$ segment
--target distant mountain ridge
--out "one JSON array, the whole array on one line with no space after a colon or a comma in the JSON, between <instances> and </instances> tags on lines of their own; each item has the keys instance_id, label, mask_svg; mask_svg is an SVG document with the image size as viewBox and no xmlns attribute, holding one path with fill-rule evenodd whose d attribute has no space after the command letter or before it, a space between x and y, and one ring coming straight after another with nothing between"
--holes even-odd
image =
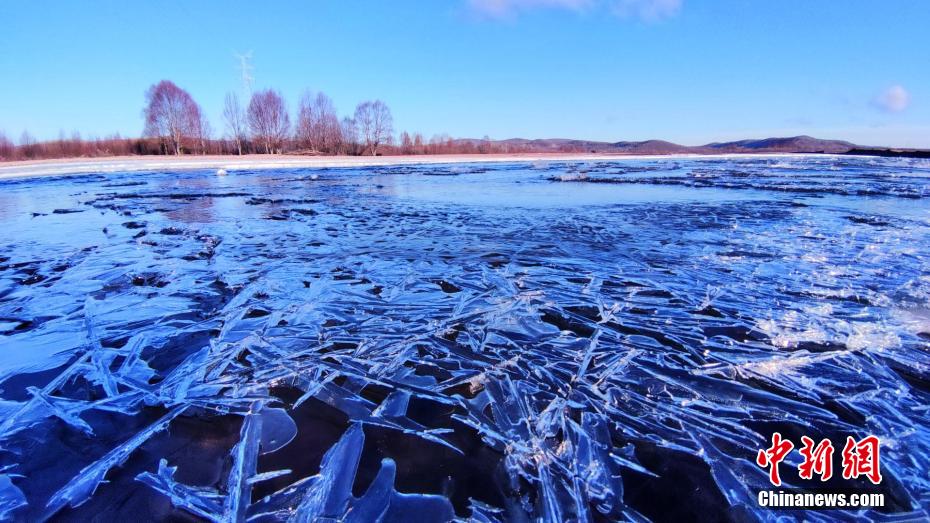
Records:
<instances>
[{"instance_id":1,"label":"distant mountain ridge","mask_svg":"<svg viewBox=\"0 0 930 523\"><path fill-rule=\"evenodd\" d=\"M717 142L696 146L688 146L660 140L605 142L568 139L530 139L516 138L501 140L491 140L491 144L496 146L535 152L571 152L662 155L667 154L714 154L737 153L828 153L843 154L855 149L863 150L867 149L847 141L820 139L804 135L791 137L779 137L722 142ZM488 143L487 140L463 139L454 142L477 145Z\"/></svg>"},{"instance_id":2,"label":"distant mountain ridge","mask_svg":"<svg viewBox=\"0 0 930 523\"><path fill-rule=\"evenodd\" d=\"M836 153L844 153L858 146L848 141L819 139L804 135L792 137L780 138L769 138L757 140L744 140L720 143L713 143L702 146L720 150L742 150L780 152L813 152Z\"/></svg>"}]
</instances>

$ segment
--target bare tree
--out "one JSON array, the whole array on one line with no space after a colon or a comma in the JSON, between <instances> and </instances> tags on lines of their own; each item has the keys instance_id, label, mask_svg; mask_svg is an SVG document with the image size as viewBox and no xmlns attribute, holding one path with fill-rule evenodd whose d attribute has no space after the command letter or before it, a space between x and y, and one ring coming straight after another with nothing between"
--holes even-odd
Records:
<instances>
[{"instance_id":1,"label":"bare tree","mask_svg":"<svg viewBox=\"0 0 930 523\"><path fill-rule=\"evenodd\" d=\"M8 160L12 159L15 151L15 147L12 141L0 130L0 160Z\"/></svg>"},{"instance_id":2,"label":"bare tree","mask_svg":"<svg viewBox=\"0 0 930 523\"><path fill-rule=\"evenodd\" d=\"M247 115L249 125L254 139L262 145L267 154L279 153L283 152L283 147L290 125L289 118L284 100L280 93L270 89L254 93L249 104Z\"/></svg>"},{"instance_id":3,"label":"bare tree","mask_svg":"<svg viewBox=\"0 0 930 523\"><path fill-rule=\"evenodd\" d=\"M492 142L489 136L485 135L482 140L479 146L479 153L484 154L488 154L492 152L493 146Z\"/></svg>"},{"instance_id":4,"label":"bare tree","mask_svg":"<svg viewBox=\"0 0 930 523\"><path fill-rule=\"evenodd\" d=\"M212 127L204 114L201 112L197 133L197 137L199 141L201 155L206 155L208 152L208 147L210 142L210 138L212 134Z\"/></svg>"},{"instance_id":5,"label":"bare tree","mask_svg":"<svg viewBox=\"0 0 930 523\"><path fill-rule=\"evenodd\" d=\"M413 148L413 142L410 135L406 130L401 134L400 141L401 153L407 155L414 153Z\"/></svg>"},{"instance_id":6,"label":"bare tree","mask_svg":"<svg viewBox=\"0 0 930 523\"><path fill-rule=\"evenodd\" d=\"M339 125L339 118L333 105L333 101L323 93L319 93L315 96L308 91L301 96L298 106L297 126L296 133L297 142L300 146L313 151L331 153L338 152L342 141L342 131Z\"/></svg>"},{"instance_id":7,"label":"bare tree","mask_svg":"<svg viewBox=\"0 0 930 523\"><path fill-rule=\"evenodd\" d=\"M170 145L171 149L175 154L180 155L185 138L198 136L201 126L201 110L188 93L170 81L164 80L149 88L146 94L146 106L144 110L145 124L144 135L162 139L166 146Z\"/></svg>"},{"instance_id":8,"label":"bare tree","mask_svg":"<svg viewBox=\"0 0 930 523\"><path fill-rule=\"evenodd\" d=\"M372 155L377 155L378 147L387 141L393 132L393 121L390 110L385 103L379 100L363 102L357 106L355 113L355 120L366 150Z\"/></svg>"},{"instance_id":9,"label":"bare tree","mask_svg":"<svg viewBox=\"0 0 930 523\"><path fill-rule=\"evenodd\" d=\"M359 138L358 126L355 120L346 116L341 123L341 132L343 152L347 154L355 155L358 154Z\"/></svg>"},{"instance_id":10,"label":"bare tree","mask_svg":"<svg viewBox=\"0 0 930 523\"><path fill-rule=\"evenodd\" d=\"M231 92L226 94L224 106L224 118L228 134L235 143L238 156L243 154L243 141L246 139L247 127L244 114L237 95Z\"/></svg>"},{"instance_id":11,"label":"bare tree","mask_svg":"<svg viewBox=\"0 0 930 523\"><path fill-rule=\"evenodd\" d=\"M19 147L21 154L27 158L31 159L39 157L39 148L35 139L27 130L24 130L21 135L19 142Z\"/></svg>"},{"instance_id":12,"label":"bare tree","mask_svg":"<svg viewBox=\"0 0 930 523\"><path fill-rule=\"evenodd\" d=\"M300 100L296 133L297 142L302 147L316 151L329 153L337 151L342 141L341 130L337 114L331 99L323 93L319 93L314 96L311 92L307 91L302 96Z\"/></svg>"},{"instance_id":13,"label":"bare tree","mask_svg":"<svg viewBox=\"0 0 930 523\"><path fill-rule=\"evenodd\" d=\"M295 130L295 140L298 148L314 150L314 128L316 124L316 118L312 101L312 95L309 91L305 91L301 96L298 102L297 120Z\"/></svg>"}]
</instances>

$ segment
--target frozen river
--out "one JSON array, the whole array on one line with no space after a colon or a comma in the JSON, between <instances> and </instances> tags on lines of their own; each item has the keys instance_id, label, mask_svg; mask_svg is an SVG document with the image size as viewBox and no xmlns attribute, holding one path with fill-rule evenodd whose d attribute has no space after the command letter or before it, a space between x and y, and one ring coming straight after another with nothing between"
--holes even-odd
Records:
<instances>
[{"instance_id":1,"label":"frozen river","mask_svg":"<svg viewBox=\"0 0 930 523\"><path fill-rule=\"evenodd\" d=\"M781 157L477 164L317 169L113 173L0 182L0 519L150 519L412 521L691 519L695 513L724 520L770 519L778 514L758 508L756 491L770 487L768 473L754 461L776 430L798 443L803 435L835 442L873 434L881 438L882 484L833 478L828 487L867 487L886 496L883 512L923 519L930 506L930 162L917 160L801 156ZM797 451L780 468L787 487L811 487L797 475ZM856 513L788 513L813 520Z\"/></svg>"}]
</instances>

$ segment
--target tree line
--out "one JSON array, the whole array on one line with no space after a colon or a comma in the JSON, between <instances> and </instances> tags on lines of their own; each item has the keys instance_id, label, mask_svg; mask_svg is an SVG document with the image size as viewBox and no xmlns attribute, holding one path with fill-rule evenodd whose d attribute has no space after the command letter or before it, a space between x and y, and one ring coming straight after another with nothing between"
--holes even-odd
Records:
<instances>
[{"instance_id":1,"label":"tree line","mask_svg":"<svg viewBox=\"0 0 930 523\"><path fill-rule=\"evenodd\" d=\"M118 135L102 138L83 139L77 131L66 137L63 131L57 140L38 142L25 130L16 144L0 130L0 160L137 155L231 154L384 155L411 154L467 154L525 152L525 148L496 144L486 137L481 140L455 140L447 135L436 135L427 140L419 133L402 132L395 138L391 109L381 99L359 103L351 115L340 118L331 99L324 93L305 92L298 100L293 125L287 103L279 91L271 89L255 91L246 102L235 93L227 93L224 100L222 130L217 136L200 106L187 91L167 79L151 86L145 93L144 128L141 138L125 138Z\"/></svg>"}]
</instances>

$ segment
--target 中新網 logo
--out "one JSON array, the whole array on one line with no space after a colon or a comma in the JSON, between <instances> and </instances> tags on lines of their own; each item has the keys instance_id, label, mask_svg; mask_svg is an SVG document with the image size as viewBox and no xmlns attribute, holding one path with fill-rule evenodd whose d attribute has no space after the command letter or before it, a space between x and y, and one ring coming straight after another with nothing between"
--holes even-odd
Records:
<instances>
[{"instance_id":1,"label":"\u4e2d\u65b0\u7db2 logo","mask_svg":"<svg viewBox=\"0 0 930 523\"><path fill-rule=\"evenodd\" d=\"M847 479L856 479L863 476L877 486L882 480L880 468L879 438L873 435L857 440L849 435L842 451L842 478ZM834 445L829 439L823 439L818 443L806 436L801 437L802 446L799 450L804 459L798 467L799 475L802 479L813 479L815 475L819 476L821 481L828 481L833 475L833 467ZM755 462L761 467L769 469L769 477L771 484L778 487L782 484L779 472L779 465L791 452L795 447L794 443L782 437L778 431L772 435L772 443L769 448L759 450Z\"/></svg>"}]
</instances>

